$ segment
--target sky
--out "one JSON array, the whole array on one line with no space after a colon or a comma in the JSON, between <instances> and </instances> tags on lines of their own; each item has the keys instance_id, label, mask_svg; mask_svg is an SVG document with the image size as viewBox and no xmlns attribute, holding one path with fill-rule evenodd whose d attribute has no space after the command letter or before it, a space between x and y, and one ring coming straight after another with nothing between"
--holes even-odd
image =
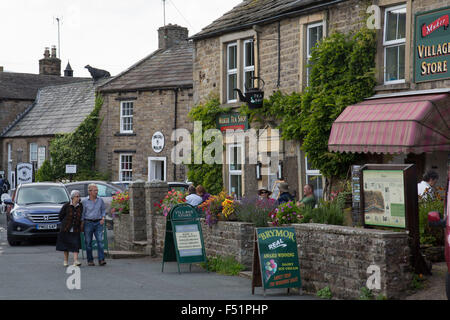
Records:
<instances>
[{"instance_id":1,"label":"sky","mask_svg":"<svg viewBox=\"0 0 450 320\"><path fill-rule=\"evenodd\" d=\"M89 72L83 67L88 64L94 67L109 71L113 76L125 70L158 48L158 28L164 25L164 11L163 0L43 0L1 0L0 5L0 66L3 66L5 72L39 73L39 60L43 58L45 47L58 46L58 23L56 18L59 18L61 74L69 61L76 77L90 77ZM165 22L189 28L189 37L195 34L241 2L243 0L165 0Z\"/></svg>"}]
</instances>

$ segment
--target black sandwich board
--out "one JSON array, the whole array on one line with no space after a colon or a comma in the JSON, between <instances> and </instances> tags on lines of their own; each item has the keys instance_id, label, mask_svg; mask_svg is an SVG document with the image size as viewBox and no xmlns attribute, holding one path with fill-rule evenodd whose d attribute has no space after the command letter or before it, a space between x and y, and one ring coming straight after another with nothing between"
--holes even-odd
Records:
<instances>
[{"instance_id":1,"label":"black sandwich board","mask_svg":"<svg viewBox=\"0 0 450 320\"><path fill-rule=\"evenodd\" d=\"M164 272L164 262L177 262L178 267L178 271L180 274L180 264L190 264L190 269L193 262L194 263L205 262L207 264L205 249L200 221L197 209L189 204L178 204L171 209L166 220L166 228L162 267L162 272Z\"/></svg>"},{"instance_id":2,"label":"black sandwich board","mask_svg":"<svg viewBox=\"0 0 450 320\"><path fill-rule=\"evenodd\" d=\"M286 288L289 294L289 288L299 288L299 294L301 294L301 282L295 230L293 227L275 227L271 228L255 228L255 241L253 258L252 287L252 294L254 294L255 287L262 287L265 295L265 289Z\"/></svg>"}]
</instances>

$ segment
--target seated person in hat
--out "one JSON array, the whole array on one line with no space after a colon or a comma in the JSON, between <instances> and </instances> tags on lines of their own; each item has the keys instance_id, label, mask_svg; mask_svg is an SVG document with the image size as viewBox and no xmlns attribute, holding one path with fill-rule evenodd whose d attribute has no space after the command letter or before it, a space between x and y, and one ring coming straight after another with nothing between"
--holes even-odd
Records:
<instances>
[{"instance_id":1,"label":"seated person in hat","mask_svg":"<svg viewBox=\"0 0 450 320\"><path fill-rule=\"evenodd\" d=\"M289 193L289 188L288 183L284 182L281 182L279 186L280 195L277 200L279 205L286 202L293 201L295 200L293 196Z\"/></svg>"},{"instance_id":2,"label":"seated person in hat","mask_svg":"<svg viewBox=\"0 0 450 320\"><path fill-rule=\"evenodd\" d=\"M258 195L260 199L269 199L269 197L271 194L272 193L268 190L263 188L258 190Z\"/></svg>"}]
</instances>

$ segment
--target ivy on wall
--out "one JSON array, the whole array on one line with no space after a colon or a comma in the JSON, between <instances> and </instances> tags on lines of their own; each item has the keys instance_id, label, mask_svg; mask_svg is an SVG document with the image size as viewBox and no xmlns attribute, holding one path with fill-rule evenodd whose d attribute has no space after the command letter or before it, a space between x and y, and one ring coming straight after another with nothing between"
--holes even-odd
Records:
<instances>
[{"instance_id":1,"label":"ivy on wall","mask_svg":"<svg viewBox=\"0 0 450 320\"><path fill-rule=\"evenodd\" d=\"M188 169L188 179L196 186L200 184L205 187L208 193L213 194L217 194L221 192L223 188L222 164L208 164L204 163L195 165L192 159L191 164L187 164ZM220 107L220 101L218 97L211 95L206 103L197 105L189 113L189 118L193 121L202 121L202 136L206 130L216 128L216 119L219 114L229 112L232 108L224 108ZM202 154L206 146L212 142L208 142L202 141ZM195 155L195 149L193 153Z\"/></svg>"},{"instance_id":2,"label":"ivy on wall","mask_svg":"<svg viewBox=\"0 0 450 320\"><path fill-rule=\"evenodd\" d=\"M94 170L96 151L96 144L98 135L100 130L101 120L98 115L103 104L103 99L100 95L96 95L94 109L78 127L74 132L65 134L57 134L51 141L49 146L51 161L46 160L36 174L36 181L53 181L67 178L65 171L66 164L73 164L77 165L77 173L74 177L74 180L99 179L104 180L108 180L108 175L99 173Z\"/></svg>"}]
</instances>

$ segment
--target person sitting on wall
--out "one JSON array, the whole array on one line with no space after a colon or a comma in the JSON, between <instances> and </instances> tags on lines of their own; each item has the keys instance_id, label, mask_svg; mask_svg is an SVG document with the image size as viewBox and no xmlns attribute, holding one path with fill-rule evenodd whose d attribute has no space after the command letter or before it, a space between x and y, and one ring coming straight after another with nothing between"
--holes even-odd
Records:
<instances>
[{"instance_id":1,"label":"person sitting on wall","mask_svg":"<svg viewBox=\"0 0 450 320\"><path fill-rule=\"evenodd\" d=\"M434 189L435 188L433 188L437 181L439 177L439 176L436 172L432 170L428 170L424 176L423 175L423 179L418 185L418 196L422 198L433 197Z\"/></svg>"},{"instance_id":2,"label":"person sitting on wall","mask_svg":"<svg viewBox=\"0 0 450 320\"><path fill-rule=\"evenodd\" d=\"M202 185L198 185L196 188L196 194L202 198L202 202L206 201L210 196L210 194L206 192L206 190Z\"/></svg>"},{"instance_id":3,"label":"person sitting on wall","mask_svg":"<svg viewBox=\"0 0 450 320\"><path fill-rule=\"evenodd\" d=\"M286 202L293 201L295 200L293 196L289 193L289 187L288 183L284 182L281 182L279 186L280 195L277 200L279 205Z\"/></svg>"},{"instance_id":4,"label":"person sitting on wall","mask_svg":"<svg viewBox=\"0 0 450 320\"><path fill-rule=\"evenodd\" d=\"M197 206L203 202L202 197L196 194L196 188L192 185L191 184L188 188L188 192L189 194L186 198L186 203L191 205L193 206Z\"/></svg>"},{"instance_id":5,"label":"person sitting on wall","mask_svg":"<svg viewBox=\"0 0 450 320\"><path fill-rule=\"evenodd\" d=\"M316 206L316 199L314 193L314 187L310 184L306 184L304 187L303 192L304 190L304 195L302 199L296 203L298 204L296 205L303 206L309 206L313 208Z\"/></svg>"}]
</instances>

